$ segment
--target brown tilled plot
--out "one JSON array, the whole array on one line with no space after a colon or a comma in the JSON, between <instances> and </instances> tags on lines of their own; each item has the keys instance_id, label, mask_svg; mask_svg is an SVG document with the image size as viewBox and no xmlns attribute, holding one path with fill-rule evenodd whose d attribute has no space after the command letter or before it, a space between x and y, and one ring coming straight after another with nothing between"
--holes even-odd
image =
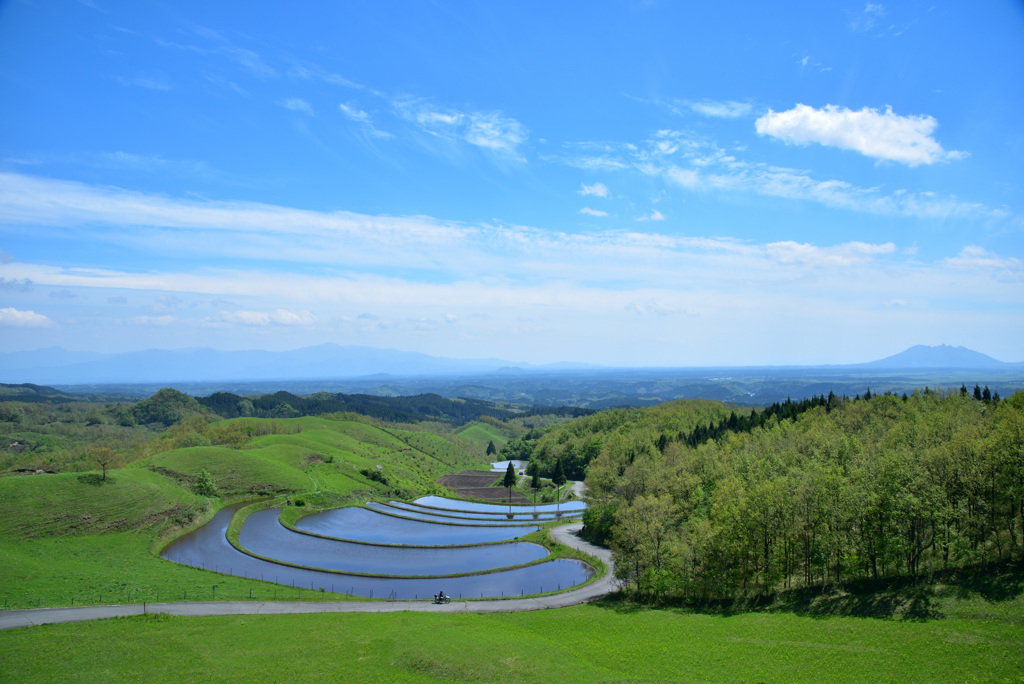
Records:
<instances>
[{"instance_id":1,"label":"brown tilled plot","mask_svg":"<svg viewBox=\"0 0 1024 684\"><path fill-rule=\"evenodd\" d=\"M456 474L443 476L438 481L445 486L455 490L459 498L471 498L492 501L505 502L509 501L509 492L505 488L491 486L503 477L502 473L474 471L464 471ZM513 491L511 497L512 503L529 504L530 500L519 492Z\"/></svg>"}]
</instances>

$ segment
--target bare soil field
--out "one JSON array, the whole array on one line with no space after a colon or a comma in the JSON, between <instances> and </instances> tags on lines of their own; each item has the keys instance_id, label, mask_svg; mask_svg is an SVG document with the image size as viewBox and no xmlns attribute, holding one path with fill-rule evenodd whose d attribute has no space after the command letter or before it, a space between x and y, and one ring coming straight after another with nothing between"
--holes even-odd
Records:
<instances>
[{"instance_id":1,"label":"bare soil field","mask_svg":"<svg viewBox=\"0 0 1024 684\"><path fill-rule=\"evenodd\" d=\"M503 474L477 471L464 471L456 474L443 476L438 481L445 486L455 490L459 498L470 498L501 502L508 502L508 490L502 487L491 486L501 478ZM521 493L512 491L512 503L529 504L530 500Z\"/></svg>"}]
</instances>

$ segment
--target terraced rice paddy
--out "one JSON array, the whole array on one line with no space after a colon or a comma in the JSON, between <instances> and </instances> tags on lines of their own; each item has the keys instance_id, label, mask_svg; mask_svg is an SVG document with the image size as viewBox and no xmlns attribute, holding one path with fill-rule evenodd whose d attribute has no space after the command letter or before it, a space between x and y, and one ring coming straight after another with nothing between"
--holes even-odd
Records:
<instances>
[{"instance_id":1,"label":"terraced rice paddy","mask_svg":"<svg viewBox=\"0 0 1024 684\"><path fill-rule=\"evenodd\" d=\"M470 511L494 515L503 515L509 511L509 506L500 504L489 504L449 499L435 496L427 496L414 500L416 505L426 508L433 508L450 511ZM555 504L549 504L521 506L512 506L512 512L531 513L535 511L541 513L574 512L578 515L587 507L583 501L574 500Z\"/></svg>"},{"instance_id":2,"label":"terraced rice paddy","mask_svg":"<svg viewBox=\"0 0 1024 684\"><path fill-rule=\"evenodd\" d=\"M447 510L442 513L437 509L428 508L411 503L391 501L386 504L388 508L414 512L425 513L446 518L453 518L466 521L488 521L495 522L499 521L508 522L552 521L563 518L578 517L579 512L567 512L563 515L551 512L533 512L523 513L517 512L509 513L507 506L505 512L499 516L475 511L457 511Z\"/></svg>"},{"instance_id":3,"label":"terraced rice paddy","mask_svg":"<svg viewBox=\"0 0 1024 684\"><path fill-rule=\"evenodd\" d=\"M494 510L458 510L462 502L428 496L430 508L419 505L423 500L409 504L375 505L410 517L396 517L361 508L340 509L316 514L298 523L293 531L278 523L279 509L270 509L250 514L241 531L238 544L249 553L243 553L227 542L226 533L236 508L222 509L209 524L169 546L162 555L167 559L228 574L256 578L291 586L303 586L379 598L426 598L442 588L453 597L474 598L529 595L560 590L586 582L594 570L580 561L561 559L543 561L549 552L537 544L509 541L539 528L518 523L520 516L533 517L532 509L512 513L517 523L507 519L508 505ZM444 523L429 522L436 517Z\"/></svg>"},{"instance_id":4,"label":"terraced rice paddy","mask_svg":"<svg viewBox=\"0 0 1024 684\"><path fill-rule=\"evenodd\" d=\"M304 532L341 539L379 544L403 545L444 546L479 544L511 540L523 536L540 528L533 526L508 526L502 527L488 526L441 525L424 521L387 515L363 507L348 507L321 512L303 518L294 525L296 529Z\"/></svg>"}]
</instances>

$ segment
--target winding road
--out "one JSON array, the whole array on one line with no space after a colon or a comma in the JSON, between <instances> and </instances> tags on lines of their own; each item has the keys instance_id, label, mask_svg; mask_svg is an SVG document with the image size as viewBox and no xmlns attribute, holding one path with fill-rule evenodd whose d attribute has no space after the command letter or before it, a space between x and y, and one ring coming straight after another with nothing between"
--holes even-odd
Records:
<instances>
[{"instance_id":1,"label":"winding road","mask_svg":"<svg viewBox=\"0 0 1024 684\"><path fill-rule=\"evenodd\" d=\"M565 607L590 601L615 591L618 586L614 577L611 552L607 549L593 545L577 537L583 523L575 523L554 528L551 533L555 541L598 558L607 565L608 571L601 578L575 590L532 598L460 601L438 606L427 600L403 600L356 602L192 602L95 606L0 611L0 629L68 622L76 622L149 613L159 613L188 616L205 616L251 614L326 613L349 612L376 613L405 611L450 613L457 612L484 613L523 611Z\"/></svg>"}]
</instances>

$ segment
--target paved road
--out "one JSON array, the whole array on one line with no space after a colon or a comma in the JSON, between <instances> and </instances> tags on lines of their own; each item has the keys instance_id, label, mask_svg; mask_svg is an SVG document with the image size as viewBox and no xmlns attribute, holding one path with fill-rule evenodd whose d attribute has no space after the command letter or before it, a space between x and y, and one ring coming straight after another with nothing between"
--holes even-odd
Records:
<instances>
[{"instance_id":1,"label":"paved road","mask_svg":"<svg viewBox=\"0 0 1024 684\"><path fill-rule=\"evenodd\" d=\"M4 611L0 612L0 629L66 622L74 622L151 613L194 616L254 614L319 613L352 612L374 613L406 611L451 613L456 612L487 613L535 610L570 606L590 601L615 591L618 587L612 571L611 551L590 544L576 536L583 524L575 523L552 529L552 536L558 542L600 558L608 567L608 572L595 582L575 590L534 598L452 602L446 605L435 605L430 601L404 600L357 602L193 602L74 607Z\"/></svg>"}]
</instances>

